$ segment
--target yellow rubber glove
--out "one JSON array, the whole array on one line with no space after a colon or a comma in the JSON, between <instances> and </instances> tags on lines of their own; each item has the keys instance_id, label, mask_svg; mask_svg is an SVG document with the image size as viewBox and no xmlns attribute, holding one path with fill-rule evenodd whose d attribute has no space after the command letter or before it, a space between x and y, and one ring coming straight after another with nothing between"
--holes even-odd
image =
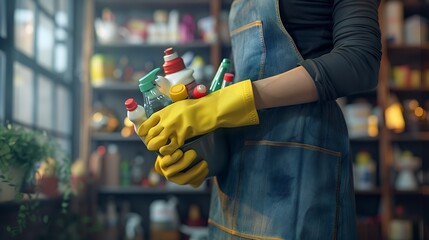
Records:
<instances>
[{"instance_id":1,"label":"yellow rubber glove","mask_svg":"<svg viewBox=\"0 0 429 240\"><path fill-rule=\"evenodd\" d=\"M171 155L158 156L155 163L155 169L158 173L162 175L168 180L175 183L180 185L189 184L195 188L199 186L203 183L209 172L208 165L206 161L200 161L194 166L189 169L187 169L193 162L196 159L197 155L195 151L191 149L183 153L183 150L178 149Z\"/></svg>"},{"instance_id":2,"label":"yellow rubber glove","mask_svg":"<svg viewBox=\"0 0 429 240\"><path fill-rule=\"evenodd\" d=\"M207 133L221 127L237 127L258 124L259 119L255 105L251 81L247 80L232 85L217 91L199 99L189 99L180 101L172 104L155 113L148 119L142 123L138 130L138 136L145 138L146 147L152 151L158 151L162 155L167 155L171 154L177 149L182 146L187 139Z\"/></svg>"}]
</instances>

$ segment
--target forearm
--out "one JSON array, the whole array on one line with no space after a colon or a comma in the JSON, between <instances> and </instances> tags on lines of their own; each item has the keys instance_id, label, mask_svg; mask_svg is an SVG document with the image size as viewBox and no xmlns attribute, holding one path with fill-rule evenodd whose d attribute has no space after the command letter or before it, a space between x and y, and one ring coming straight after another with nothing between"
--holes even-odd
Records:
<instances>
[{"instance_id":1,"label":"forearm","mask_svg":"<svg viewBox=\"0 0 429 240\"><path fill-rule=\"evenodd\" d=\"M318 95L316 87L313 80L304 67L300 66L289 71L267 78L253 82L253 90L256 108L261 109L299 104L313 102L318 100Z\"/></svg>"}]
</instances>

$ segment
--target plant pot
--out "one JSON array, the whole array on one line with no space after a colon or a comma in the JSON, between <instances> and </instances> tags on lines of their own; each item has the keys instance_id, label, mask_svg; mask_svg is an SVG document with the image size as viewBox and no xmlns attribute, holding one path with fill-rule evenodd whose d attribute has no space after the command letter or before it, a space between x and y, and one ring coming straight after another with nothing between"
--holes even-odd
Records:
<instances>
[{"instance_id":1,"label":"plant pot","mask_svg":"<svg viewBox=\"0 0 429 240\"><path fill-rule=\"evenodd\" d=\"M43 176L40 180L40 193L41 193L46 196L51 198L59 196L58 185L58 178L55 176Z\"/></svg>"},{"instance_id":2,"label":"plant pot","mask_svg":"<svg viewBox=\"0 0 429 240\"><path fill-rule=\"evenodd\" d=\"M10 182L6 182L0 181L0 202L12 201L15 200L16 193L20 190L25 174L25 169L16 167L10 167L8 172L4 173L0 171L0 174L6 176L7 178L11 178ZM16 185L14 186L10 186L11 184Z\"/></svg>"}]
</instances>

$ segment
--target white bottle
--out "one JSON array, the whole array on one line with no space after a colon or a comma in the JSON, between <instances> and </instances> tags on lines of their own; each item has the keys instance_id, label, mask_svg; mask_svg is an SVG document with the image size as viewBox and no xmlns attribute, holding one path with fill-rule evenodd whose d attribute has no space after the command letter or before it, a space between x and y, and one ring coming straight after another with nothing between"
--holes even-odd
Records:
<instances>
[{"instance_id":1,"label":"white bottle","mask_svg":"<svg viewBox=\"0 0 429 240\"><path fill-rule=\"evenodd\" d=\"M140 105L138 105L136 101L132 98L130 98L125 101L125 105L127 110L127 116L131 122L133 122L135 131L137 134L139 126L147 119L144 108Z\"/></svg>"},{"instance_id":2,"label":"white bottle","mask_svg":"<svg viewBox=\"0 0 429 240\"><path fill-rule=\"evenodd\" d=\"M186 68L184 62L182 58L178 56L177 52L173 48L169 48L165 50L163 69L164 69L165 77L169 82L171 87L177 84L183 84L186 86L187 90L189 96L193 96L192 95L193 90L197 84L193 76L194 69Z\"/></svg>"}]
</instances>

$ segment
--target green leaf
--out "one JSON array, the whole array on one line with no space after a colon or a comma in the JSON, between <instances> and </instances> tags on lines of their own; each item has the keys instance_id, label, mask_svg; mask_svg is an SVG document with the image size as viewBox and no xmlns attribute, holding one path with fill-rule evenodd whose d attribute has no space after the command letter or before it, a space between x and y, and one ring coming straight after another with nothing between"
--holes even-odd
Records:
<instances>
[{"instance_id":1,"label":"green leaf","mask_svg":"<svg viewBox=\"0 0 429 240\"><path fill-rule=\"evenodd\" d=\"M46 214L43 218L43 222L46 223L48 222L49 218Z\"/></svg>"},{"instance_id":2,"label":"green leaf","mask_svg":"<svg viewBox=\"0 0 429 240\"><path fill-rule=\"evenodd\" d=\"M7 232L11 232L12 230L13 229L9 226L6 227Z\"/></svg>"},{"instance_id":3,"label":"green leaf","mask_svg":"<svg viewBox=\"0 0 429 240\"><path fill-rule=\"evenodd\" d=\"M16 200L20 201L23 200L24 195L22 193L18 193L16 196Z\"/></svg>"}]
</instances>

